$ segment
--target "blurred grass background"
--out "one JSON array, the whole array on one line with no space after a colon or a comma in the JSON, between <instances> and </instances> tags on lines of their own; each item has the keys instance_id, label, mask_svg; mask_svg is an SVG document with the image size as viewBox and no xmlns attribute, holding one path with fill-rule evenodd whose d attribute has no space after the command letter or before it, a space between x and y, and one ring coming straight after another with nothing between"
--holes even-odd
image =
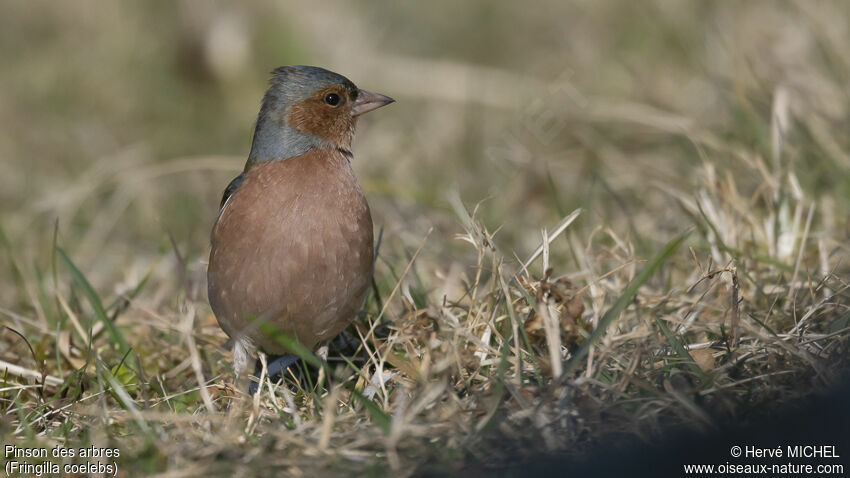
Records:
<instances>
[{"instance_id":1,"label":"blurred grass background","mask_svg":"<svg viewBox=\"0 0 850 478\"><path fill-rule=\"evenodd\" d=\"M387 238L419 237L433 224L448 236L456 223L445 202L446 191L458 190L469 205L487 198L481 213L489 226L505 225L497 237L507 248L525 252L538 241L538 228L555 223L565 212L581 206L589 211L580 222L585 229L601 223L655 244L682 226L664 205L668 198L647 180L687 184L701 159L694 142L716 146L704 153L723 167L741 173L736 149L770 157L769 131L772 94L779 85L791 91L794 117L812 118L806 129L793 128L789 160L809 191L834 198L838 215L845 214L850 185L847 135L836 135L848 127L848 57L839 55L847 35L845 5L831 2L812 9L799 2L734 4L714 3L542 2L533 8L502 2L433 3L427 9L417 5L285 2L226 5L184 1L152 4L76 2L59 8L46 2L3 2L1 14L8 20L0 33L0 120L5 128L0 143L2 224L25 265L45 256L57 218L63 243L100 286L121 280L137 264L146 264L168 247L166 230L195 258L204 256L220 190L242 166L268 71L281 64L317 64L347 75L360 86L398 97L397 105L363 121L356 140L356 167L379 224L388 229ZM12 289L3 287L6 302Z\"/></svg>"},{"instance_id":2,"label":"blurred grass background","mask_svg":"<svg viewBox=\"0 0 850 478\"><path fill-rule=\"evenodd\" d=\"M633 243L635 256L647 257L695 221L672 198L670 190L692 196L706 179L698 172L708 163L717 168L717 183L733 176L747 205L758 209L763 177L792 171L799 182L798 196L817 206L815 234L830 252L827 265L846 264L850 194L850 26L850 4L842 2L562 2L551 0L528 4L486 1L410 3L288 2L217 3L185 0L174 2L0 2L0 177L0 226L6 238L0 283L0 317L24 330L39 314L38 285L51 268L55 226L60 244L99 292L110 298L130 291L150 272L151 281L131 305L137 317L173 317L181 299L179 269L168 235L186 258L190 298L220 347L205 296L205 266L210 231L223 187L240 171L249 150L253 124L270 69L285 64L315 64L346 75L360 87L395 97L397 103L359 121L353 164L384 238L378 276L390 285L429 229L435 228L417 262L423 289L456 288L451 271L474 272L476 257L455 236L463 230L450 201L455 193L488 226L501 250L525 258L540 244L540 229L551 228L578 206L585 210L569 231L601 249L601 261L617 259L612 238L594 232L603 228ZM562 273L582 269L566 240L553 242L549 262ZM1 352L8 362L28 354L20 343Z\"/></svg>"}]
</instances>

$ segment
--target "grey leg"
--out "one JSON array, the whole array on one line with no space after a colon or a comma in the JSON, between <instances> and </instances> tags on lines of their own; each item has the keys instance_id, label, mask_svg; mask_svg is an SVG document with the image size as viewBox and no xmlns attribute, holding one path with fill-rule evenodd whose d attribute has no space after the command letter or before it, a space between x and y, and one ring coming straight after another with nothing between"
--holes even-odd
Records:
<instances>
[{"instance_id":1,"label":"grey leg","mask_svg":"<svg viewBox=\"0 0 850 478\"><path fill-rule=\"evenodd\" d=\"M276 381L289 367L299 360L299 356L287 354L285 355L272 358L267 365L267 374L272 381ZM252 381L249 384L248 391L249 395L255 395L259 385L258 382ZM262 370L262 365L258 359L256 369L254 375L258 378L260 377Z\"/></svg>"}]
</instances>

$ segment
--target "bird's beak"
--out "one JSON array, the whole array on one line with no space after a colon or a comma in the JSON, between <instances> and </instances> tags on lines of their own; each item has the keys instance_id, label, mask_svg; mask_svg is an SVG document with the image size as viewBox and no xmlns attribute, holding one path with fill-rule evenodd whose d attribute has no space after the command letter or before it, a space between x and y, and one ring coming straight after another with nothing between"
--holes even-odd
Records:
<instances>
[{"instance_id":1,"label":"bird's beak","mask_svg":"<svg viewBox=\"0 0 850 478\"><path fill-rule=\"evenodd\" d=\"M395 101L394 99L384 95L360 89L356 100L352 109L351 114L354 117L364 114L386 105Z\"/></svg>"}]
</instances>

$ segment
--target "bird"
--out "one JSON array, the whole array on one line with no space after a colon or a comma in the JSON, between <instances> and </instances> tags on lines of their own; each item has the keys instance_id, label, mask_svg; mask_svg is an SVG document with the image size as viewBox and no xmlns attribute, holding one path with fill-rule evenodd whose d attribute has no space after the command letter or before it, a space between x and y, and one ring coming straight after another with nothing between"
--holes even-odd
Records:
<instances>
[{"instance_id":1,"label":"bird","mask_svg":"<svg viewBox=\"0 0 850 478\"><path fill-rule=\"evenodd\" d=\"M373 225L370 208L350 164L353 158L351 146L358 117L395 101L390 97L358 88L348 78L318 66L282 66L273 70L255 125L251 149L243 171L225 187L212 233L207 275L209 304L221 328L233 341L233 365L237 378L260 352L273 358L266 367L270 376L283 372L298 358L269 330L283 332L311 351L333 339L353 320L363 305L373 274ZM249 393L256 392L256 383L250 382Z\"/></svg>"}]
</instances>

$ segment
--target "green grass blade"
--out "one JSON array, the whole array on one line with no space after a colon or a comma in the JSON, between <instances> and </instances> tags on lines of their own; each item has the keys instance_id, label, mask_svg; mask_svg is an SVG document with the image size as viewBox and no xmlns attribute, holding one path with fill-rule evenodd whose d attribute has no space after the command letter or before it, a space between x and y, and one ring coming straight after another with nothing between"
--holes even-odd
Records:
<instances>
[{"instance_id":1,"label":"green grass blade","mask_svg":"<svg viewBox=\"0 0 850 478\"><path fill-rule=\"evenodd\" d=\"M505 329L502 333L503 338L500 353L500 357L497 368L497 372L494 378L495 384L491 396L483 401L484 408L488 411L484 417L476 426L477 431L481 431L490 430L496 422L503 397L505 386L505 372L507 372L510 347L510 341L513 340L513 336L511 323L506 323L504 327ZM507 307L511 308L510 298L507 292L507 287L502 277L498 277L506 300Z\"/></svg>"},{"instance_id":2,"label":"green grass blade","mask_svg":"<svg viewBox=\"0 0 850 478\"><path fill-rule=\"evenodd\" d=\"M538 384L543 385L543 377L527 332L525 329L525 325L518 317L514 317L514 315L510 298L509 296L506 301L511 320L515 320L518 324L518 328L531 361L534 374ZM524 297L529 305L533 308L539 316L540 312L536 299L529 294L515 278L515 281L518 285L518 289Z\"/></svg>"},{"instance_id":3,"label":"green grass blade","mask_svg":"<svg viewBox=\"0 0 850 478\"><path fill-rule=\"evenodd\" d=\"M124 312L131 302L133 300L139 295L147 283L153 272L152 268L136 286L134 289L127 294L123 294L115 298L111 304L105 308L106 311L112 311L111 320L116 320L119 315Z\"/></svg>"},{"instance_id":4,"label":"green grass blade","mask_svg":"<svg viewBox=\"0 0 850 478\"><path fill-rule=\"evenodd\" d=\"M657 325L673 349L682 361L702 380L706 380L709 378L707 374L700 369L693 358L678 339L666 326L659 318L655 317L654 319Z\"/></svg>"},{"instance_id":5,"label":"green grass blade","mask_svg":"<svg viewBox=\"0 0 850 478\"><path fill-rule=\"evenodd\" d=\"M773 336L777 338L779 338L778 334L771 328L768 326L761 320L757 318L752 314L748 314L749 317L767 331ZM847 315L850 316L850 314Z\"/></svg>"},{"instance_id":6,"label":"green grass blade","mask_svg":"<svg viewBox=\"0 0 850 478\"><path fill-rule=\"evenodd\" d=\"M308 364L320 369L324 369L327 376L331 377L335 376L328 365L311 351L297 340L271 324L265 323L261 323L258 328L264 334L268 335L284 347L291 353L296 355ZM391 421L389 415L380 408L375 402L356 391L352 384L346 384L346 387L359 402L363 404L372 419L384 432L388 433L390 429L390 425Z\"/></svg>"},{"instance_id":7,"label":"green grass blade","mask_svg":"<svg viewBox=\"0 0 850 478\"><path fill-rule=\"evenodd\" d=\"M827 333L837 333L842 330L850 326L850 311L841 316L837 319L831 322L827 327Z\"/></svg>"},{"instance_id":8,"label":"green grass blade","mask_svg":"<svg viewBox=\"0 0 850 478\"><path fill-rule=\"evenodd\" d=\"M598 342L606 332L608 328L620 314L634 299L640 287L647 282L667 259L671 256L690 233L690 231L686 231L675 238L667 244L663 251L650 261L648 265L634 278L614 304L602 317L597 327L588 339L565 364L564 368L563 377L567 377L578 365L581 360L586 356L591 346Z\"/></svg>"},{"instance_id":9,"label":"green grass blade","mask_svg":"<svg viewBox=\"0 0 850 478\"><path fill-rule=\"evenodd\" d=\"M94 311L95 317L103 323L114 344L118 346L120 353L125 356L131 348L115 325L108 317L101 301L99 297L91 285L82 273L71 260L62 248L56 248L62 262L71 273L72 282L79 287L83 291Z\"/></svg>"},{"instance_id":10,"label":"green grass blade","mask_svg":"<svg viewBox=\"0 0 850 478\"><path fill-rule=\"evenodd\" d=\"M261 323L258 328L260 332L270 337L284 347L291 353L297 356L309 364L317 368L327 368L326 364L310 350L299 342L298 340L292 337L273 325L268 323Z\"/></svg>"},{"instance_id":11,"label":"green grass blade","mask_svg":"<svg viewBox=\"0 0 850 478\"><path fill-rule=\"evenodd\" d=\"M379 427L386 433L390 433L391 421L390 416L379 407L377 403L357 391L352 387L348 387L351 393L366 409L375 424Z\"/></svg>"}]
</instances>

